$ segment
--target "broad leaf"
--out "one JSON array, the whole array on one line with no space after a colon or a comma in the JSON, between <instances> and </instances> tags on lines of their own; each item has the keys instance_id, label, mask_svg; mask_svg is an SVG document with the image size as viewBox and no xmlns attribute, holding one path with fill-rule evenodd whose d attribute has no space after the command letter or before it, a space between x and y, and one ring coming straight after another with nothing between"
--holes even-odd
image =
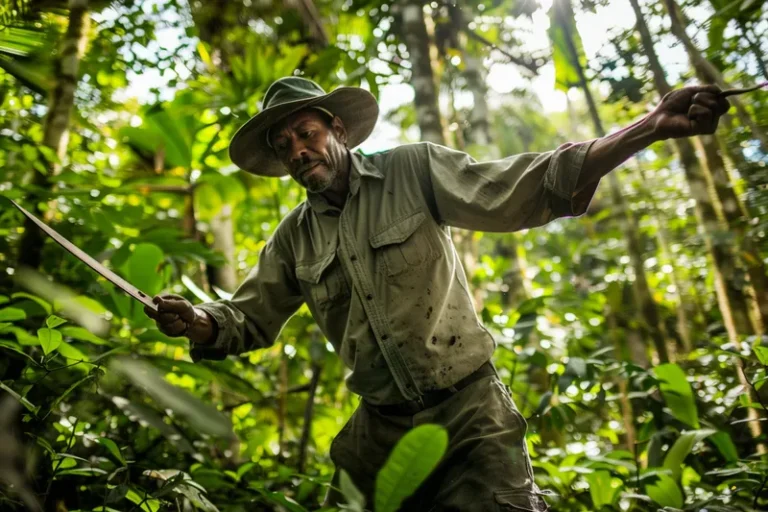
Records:
<instances>
[{"instance_id":1,"label":"broad leaf","mask_svg":"<svg viewBox=\"0 0 768 512\"><path fill-rule=\"evenodd\" d=\"M0 309L0 322L10 322L18 320L22 320L26 318L26 314L24 310L16 308L11 307L8 307Z\"/></svg>"},{"instance_id":2,"label":"broad leaf","mask_svg":"<svg viewBox=\"0 0 768 512\"><path fill-rule=\"evenodd\" d=\"M412 429L397 443L385 464L378 473L375 486L375 512L395 512L400 506L403 500L412 494L434 469L444 454L448 443L448 433L442 426L430 424L425 424Z\"/></svg>"},{"instance_id":3,"label":"broad leaf","mask_svg":"<svg viewBox=\"0 0 768 512\"><path fill-rule=\"evenodd\" d=\"M665 474L657 475L658 480L646 487L646 493L658 504L665 507L681 508L683 504L683 494L673 478Z\"/></svg>"},{"instance_id":4,"label":"broad leaf","mask_svg":"<svg viewBox=\"0 0 768 512\"><path fill-rule=\"evenodd\" d=\"M127 462L116 443L110 439L103 437L98 437L97 441L103 446L123 465L127 465Z\"/></svg>"},{"instance_id":5,"label":"broad leaf","mask_svg":"<svg viewBox=\"0 0 768 512\"><path fill-rule=\"evenodd\" d=\"M587 64L581 40L576 25L574 14L570 0L554 0L550 12L550 24L549 35L552 46L553 60L555 67L555 88L565 91L580 83L579 68L585 69Z\"/></svg>"},{"instance_id":6,"label":"broad leaf","mask_svg":"<svg viewBox=\"0 0 768 512\"><path fill-rule=\"evenodd\" d=\"M67 320L62 318L55 315L50 315L46 320L46 326L49 328L53 329L67 322Z\"/></svg>"},{"instance_id":7,"label":"broad leaf","mask_svg":"<svg viewBox=\"0 0 768 512\"><path fill-rule=\"evenodd\" d=\"M593 504L593 510L599 510L604 506L611 506L617 498L620 487L612 487L612 477L609 471L601 470L583 476L589 484L589 489Z\"/></svg>"},{"instance_id":8,"label":"broad leaf","mask_svg":"<svg viewBox=\"0 0 768 512\"><path fill-rule=\"evenodd\" d=\"M692 427L698 429L699 427L699 422L697 410L692 390L682 369L677 365L673 363L669 363L658 366L654 370L655 374L660 382L659 387L666 403L670 409L672 414L675 418Z\"/></svg>"},{"instance_id":9,"label":"broad leaf","mask_svg":"<svg viewBox=\"0 0 768 512\"><path fill-rule=\"evenodd\" d=\"M37 332L39 342L45 354L49 354L56 350L62 342L62 334L58 330L47 328L40 328Z\"/></svg>"},{"instance_id":10,"label":"broad leaf","mask_svg":"<svg viewBox=\"0 0 768 512\"><path fill-rule=\"evenodd\" d=\"M715 434L716 430L696 430L682 433L675 443L669 450L665 458L663 467L672 471L672 477L675 481L679 480L683 467L684 460L698 442L711 435Z\"/></svg>"},{"instance_id":11,"label":"broad leaf","mask_svg":"<svg viewBox=\"0 0 768 512\"><path fill-rule=\"evenodd\" d=\"M113 361L111 365L113 369L129 377L135 385L142 387L158 402L171 409L181 416L185 417L191 424L201 432L220 437L229 437L233 435L230 420L213 407L188 393L184 390L169 383L149 364L128 358L120 358Z\"/></svg>"}]
</instances>

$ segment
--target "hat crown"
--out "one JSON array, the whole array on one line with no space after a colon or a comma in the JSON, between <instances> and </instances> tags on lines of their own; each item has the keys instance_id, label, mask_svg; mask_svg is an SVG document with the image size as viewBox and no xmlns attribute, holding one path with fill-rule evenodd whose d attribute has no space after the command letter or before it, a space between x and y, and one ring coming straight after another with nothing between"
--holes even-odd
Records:
<instances>
[{"instance_id":1,"label":"hat crown","mask_svg":"<svg viewBox=\"0 0 768 512\"><path fill-rule=\"evenodd\" d=\"M270 108L286 103L295 101L323 96L327 93L316 83L310 80L299 77L286 77L277 80L269 87L265 95L263 103L264 110Z\"/></svg>"}]
</instances>

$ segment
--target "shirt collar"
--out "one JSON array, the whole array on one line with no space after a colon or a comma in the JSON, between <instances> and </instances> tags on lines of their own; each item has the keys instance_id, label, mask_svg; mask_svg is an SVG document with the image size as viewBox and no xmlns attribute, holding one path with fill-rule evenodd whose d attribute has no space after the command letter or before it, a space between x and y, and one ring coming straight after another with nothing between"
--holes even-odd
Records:
<instances>
[{"instance_id":1,"label":"shirt collar","mask_svg":"<svg viewBox=\"0 0 768 512\"><path fill-rule=\"evenodd\" d=\"M350 152L351 164L349 180L350 180L350 197L354 196L359 192L360 181L361 177L383 179L385 175L375 166L371 162L366 156L359 153ZM337 209L330 205L322 195L308 192L306 201L300 206L301 210L297 218L297 225L301 224L307 214L307 210L311 209L318 214Z\"/></svg>"}]
</instances>

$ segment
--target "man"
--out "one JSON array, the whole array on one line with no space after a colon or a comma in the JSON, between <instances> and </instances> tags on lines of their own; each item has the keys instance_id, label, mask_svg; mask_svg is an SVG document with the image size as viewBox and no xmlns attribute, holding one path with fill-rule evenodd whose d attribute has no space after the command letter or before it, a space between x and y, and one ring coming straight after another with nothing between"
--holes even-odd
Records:
<instances>
[{"instance_id":1,"label":"man","mask_svg":"<svg viewBox=\"0 0 768 512\"><path fill-rule=\"evenodd\" d=\"M189 337L193 359L216 359L271 345L290 316L305 302L322 331L351 371L346 386L362 397L361 404L333 442L330 456L338 468L344 468L372 504L375 477L394 445L410 428L423 423L441 423L449 432L449 449L434 473L404 505L402 510L474 512L504 510L543 511L547 508L535 483L525 441L526 424L489 361L496 345L491 335L476 318L467 281L449 233L450 226L483 231L512 231L540 226L558 218L584 214L602 176L645 147L658 140L714 132L719 118L730 107L716 87L687 87L668 94L653 112L619 133L587 142L566 144L551 152L523 154L480 164L464 153L429 143L409 144L366 157L349 151L370 136L379 112L374 96L359 88L341 87L327 94L316 83L297 77L276 80L265 95L263 111L248 121L235 135L230 146L231 160L244 170L263 176L290 176L308 190L307 200L289 213L266 244L255 267L230 300L194 306L179 296L155 297L159 313L146 310L166 335ZM330 504L341 498L331 491Z\"/></svg>"}]
</instances>

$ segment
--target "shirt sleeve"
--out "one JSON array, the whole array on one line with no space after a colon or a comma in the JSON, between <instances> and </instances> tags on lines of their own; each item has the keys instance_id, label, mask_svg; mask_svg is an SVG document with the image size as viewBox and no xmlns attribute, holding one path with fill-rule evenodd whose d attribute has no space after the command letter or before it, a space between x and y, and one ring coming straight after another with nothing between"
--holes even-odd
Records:
<instances>
[{"instance_id":1,"label":"shirt sleeve","mask_svg":"<svg viewBox=\"0 0 768 512\"><path fill-rule=\"evenodd\" d=\"M235 355L255 349L268 347L274 343L282 327L304 302L295 276L294 267L282 254L273 236L266 244L260 253L258 262L234 293L230 300L222 300L195 306L210 314L218 325L218 334L214 343L209 345L191 344L190 353L193 360L207 359L220 360L231 354Z\"/></svg>"},{"instance_id":2,"label":"shirt sleeve","mask_svg":"<svg viewBox=\"0 0 768 512\"><path fill-rule=\"evenodd\" d=\"M553 151L542 153L525 153L497 160L478 162L465 153L432 143L422 144L426 160L421 170L423 187L439 220L449 226L487 232L509 232L541 226L557 218L583 215L594 196L598 183L592 184L575 195L577 182L587 153L594 140L580 143L566 143Z\"/></svg>"}]
</instances>

